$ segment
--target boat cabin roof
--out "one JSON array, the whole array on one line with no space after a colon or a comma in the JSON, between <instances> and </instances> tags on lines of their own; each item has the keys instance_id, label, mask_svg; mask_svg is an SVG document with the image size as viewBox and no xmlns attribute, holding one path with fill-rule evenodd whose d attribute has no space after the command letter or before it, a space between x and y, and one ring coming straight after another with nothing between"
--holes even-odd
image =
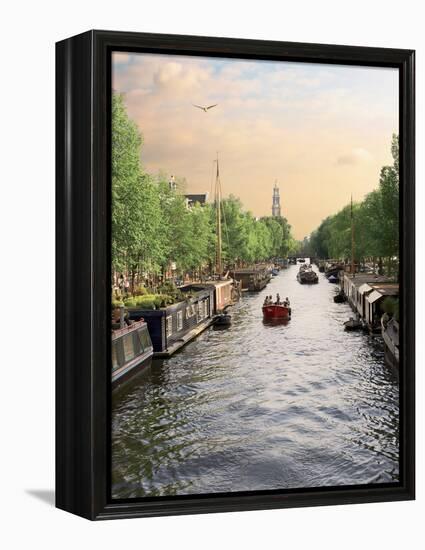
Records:
<instances>
[{"instance_id":1,"label":"boat cabin roof","mask_svg":"<svg viewBox=\"0 0 425 550\"><path fill-rule=\"evenodd\" d=\"M112 330L112 340L114 340L143 327L143 326L147 326L146 322L144 320L134 321L131 325L126 325L125 327L118 329Z\"/></svg>"},{"instance_id":2,"label":"boat cabin roof","mask_svg":"<svg viewBox=\"0 0 425 550\"><path fill-rule=\"evenodd\" d=\"M392 281L389 277L363 273L356 273L354 278L350 273L344 273L344 277L353 285L360 290L361 287L366 283L371 287L375 288L375 285L379 283L392 283Z\"/></svg>"}]
</instances>

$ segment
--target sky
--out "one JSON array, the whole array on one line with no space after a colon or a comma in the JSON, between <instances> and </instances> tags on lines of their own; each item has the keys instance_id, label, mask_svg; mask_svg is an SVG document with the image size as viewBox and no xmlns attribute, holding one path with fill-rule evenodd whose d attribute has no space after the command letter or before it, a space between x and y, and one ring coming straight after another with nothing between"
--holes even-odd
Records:
<instances>
[{"instance_id":1,"label":"sky","mask_svg":"<svg viewBox=\"0 0 425 550\"><path fill-rule=\"evenodd\" d=\"M283 62L278 62L114 52L112 62L112 90L123 94L128 114L136 123L143 137L141 157L143 167L150 173L163 173L186 179L188 193L208 192L211 201L213 194L213 163L218 151L223 197L232 194L240 198L245 208L257 216L271 215L273 185L276 181L280 191L282 213L291 224L295 238L301 239L317 228L321 221L353 200L358 201L378 186L381 166L392 163L390 151L392 133L398 133L398 69ZM205 113L192 105L219 104Z\"/></svg>"}]
</instances>

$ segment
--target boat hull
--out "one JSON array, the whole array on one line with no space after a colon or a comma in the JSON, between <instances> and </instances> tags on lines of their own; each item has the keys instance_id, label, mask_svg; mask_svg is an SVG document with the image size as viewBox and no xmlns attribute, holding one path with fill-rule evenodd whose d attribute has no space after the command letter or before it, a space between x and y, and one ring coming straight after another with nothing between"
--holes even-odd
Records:
<instances>
[{"instance_id":1,"label":"boat hull","mask_svg":"<svg viewBox=\"0 0 425 550\"><path fill-rule=\"evenodd\" d=\"M112 388L115 389L130 378L137 372L151 365L153 354L153 348L147 325L142 319L127 326L112 331L112 339L111 343L112 349Z\"/></svg>"},{"instance_id":2,"label":"boat hull","mask_svg":"<svg viewBox=\"0 0 425 550\"><path fill-rule=\"evenodd\" d=\"M223 327L227 327L231 326L231 315L227 314L218 314L214 319L214 326L222 328Z\"/></svg>"},{"instance_id":3,"label":"boat hull","mask_svg":"<svg viewBox=\"0 0 425 550\"><path fill-rule=\"evenodd\" d=\"M356 320L351 319L348 321L344 322L344 327L345 331L356 331L361 329L362 328L362 324L361 322Z\"/></svg>"},{"instance_id":4,"label":"boat hull","mask_svg":"<svg viewBox=\"0 0 425 550\"><path fill-rule=\"evenodd\" d=\"M344 295L346 294L338 293L339 294L335 295L333 299L335 303L344 303L347 301L347 297Z\"/></svg>"},{"instance_id":5,"label":"boat hull","mask_svg":"<svg viewBox=\"0 0 425 550\"><path fill-rule=\"evenodd\" d=\"M291 308L281 305L275 305L271 305L263 306L262 310L264 319L270 320L279 319L290 319L291 315Z\"/></svg>"},{"instance_id":6,"label":"boat hull","mask_svg":"<svg viewBox=\"0 0 425 550\"><path fill-rule=\"evenodd\" d=\"M297 279L300 284L317 284L319 281L318 277L316 273L312 271L300 271L297 275Z\"/></svg>"},{"instance_id":7,"label":"boat hull","mask_svg":"<svg viewBox=\"0 0 425 550\"><path fill-rule=\"evenodd\" d=\"M142 355L138 357L132 362L124 367L123 367L117 372L112 375L112 391L117 389L130 380L143 370L144 370L151 366L153 354L152 348L146 352Z\"/></svg>"}]
</instances>

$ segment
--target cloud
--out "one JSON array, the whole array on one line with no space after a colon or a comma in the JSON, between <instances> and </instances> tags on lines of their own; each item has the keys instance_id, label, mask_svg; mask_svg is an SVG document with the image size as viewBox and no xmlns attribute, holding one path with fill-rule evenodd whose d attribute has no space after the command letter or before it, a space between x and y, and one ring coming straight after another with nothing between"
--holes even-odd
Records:
<instances>
[{"instance_id":1,"label":"cloud","mask_svg":"<svg viewBox=\"0 0 425 550\"><path fill-rule=\"evenodd\" d=\"M390 145L392 132L397 132L398 110L398 83L396 71L345 67L148 54L131 54L124 63L121 53L117 64L113 56L113 89L123 94L129 116L136 122L144 138L141 157L145 169L152 173L162 172L186 178L189 193L210 191L213 159L219 151L223 193L238 195L245 206L257 216L270 214L272 188L276 178L280 184L283 213L293 226L296 237L301 238L317 227L321 220L347 203L347 186L359 197L378 186L380 166L391 162ZM206 113L193 107L192 103L203 105L218 103L217 107ZM344 186L339 185L344 164Z\"/></svg>"},{"instance_id":2,"label":"cloud","mask_svg":"<svg viewBox=\"0 0 425 550\"><path fill-rule=\"evenodd\" d=\"M345 154L339 156L336 161L338 165L357 165L363 163L368 163L373 160L373 156L370 152L365 149L361 148L353 148L349 153Z\"/></svg>"}]
</instances>

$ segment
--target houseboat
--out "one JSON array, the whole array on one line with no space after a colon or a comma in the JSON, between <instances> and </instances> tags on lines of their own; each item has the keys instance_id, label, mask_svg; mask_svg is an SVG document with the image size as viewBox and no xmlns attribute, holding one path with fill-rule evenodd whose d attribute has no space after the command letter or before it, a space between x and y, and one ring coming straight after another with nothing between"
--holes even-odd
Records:
<instances>
[{"instance_id":1,"label":"houseboat","mask_svg":"<svg viewBox=\"0 0 425 550\"><path fill-rule=\"evenodd\" d=\"M212 285L183 285L179 290L187 296L186 300L155 310L149 310L138 308L129 308L130 319L136 320L142 318L146 321L152 341L154 353L154 358L169 357L187 343L212 324L214 315L214 289Z\"/></svg>"},{"instance_id":2,"label":"houseboat","mask_svg":"<svg viewBox=\"0 0 425 550\"><path fill-rule=\"evenodd\" d=\"M239 297L239 291L238 289L239 285L231 278L219 278L221 279L208 281L199 285L194 285L200 290L206 287L212 287L214 295L213 306L214 313L218 314L224 312L229 307L238 301Z\"/></svg>"},{"instance_id":3,"label":"houseboat","mask_svg":"<svg viewBox=\"0 0 425 550\"><path fill-rule=\"evenodd\" d=\"M390 296L396 298L399 294L399 285L396 283L368 283L372 288L372 292L367 292L365 303L365 317L364 319L370 332L375 333L381 333L381 317L383 313L382 304L386 297Z\"/></svg>"},{"instance_id":4,"label":"houseboat","mask_svg":"<svg viewBox=\"0 0 425 550\"><path fill-rule=\"evenodd\" d=\"M271 273L267 266L254 266L256 267L248 268L236 269L230 272L231 277L240 282L242 291L247 291L252 292L261 291L269 282L271 278Z\"/></svg>"},{"instance_id":5,"label":"houseboat","mask_svg":"<svg viewBox=\"0 0 425 550\"><path fill-rule=\"evenodd\" d=\"M144 320L140 320L112 331L112 387L115 389L134 374L144 368L150 366L153 354L153 348L147 324Z\"/></svg>"},{"instance_id":6,"label":"houseboat","mask_svg":"<svg viewBox=\"0 0 425 550\"><path fill-rule=\"evenodd\" d=\"M388 296L398 297L399 289L399 285L391 281L388 277L368 274L357 274L353 277L350 273L345 273L340 282L341 290L345 295L352 309L357 313L367 326L370 332L381 332L380 321L382 313L381 306L384 299Z\"/></svg>"},{"instance_id":7,"label":"houseboat","mask_svg":"<svg viewBox=\"0 0 425 550\"><path fill-rule=\"evenodd\" d=\"M393 318L386 323L384 323L382 319L381 324L382 335L384 342L384 356L386 363L392 367L397 369L399 365L399 323Z\"/></svg>"}]
</instances>

